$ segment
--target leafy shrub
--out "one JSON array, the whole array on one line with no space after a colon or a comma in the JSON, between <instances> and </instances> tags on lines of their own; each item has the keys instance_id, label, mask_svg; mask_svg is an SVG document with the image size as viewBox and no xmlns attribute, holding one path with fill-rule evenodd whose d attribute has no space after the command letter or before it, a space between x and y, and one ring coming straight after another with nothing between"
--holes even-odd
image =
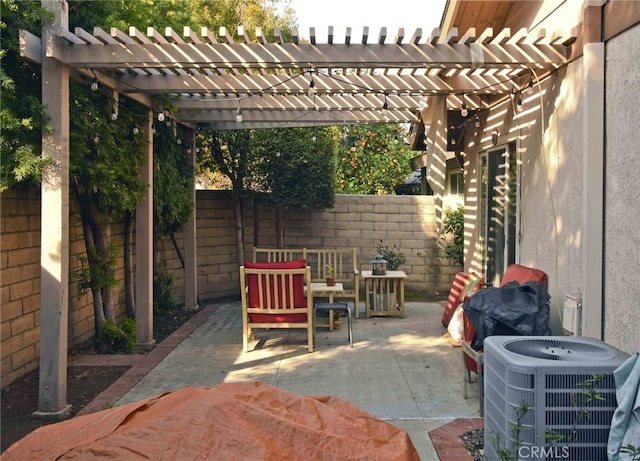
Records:
<instances>
[{"instance_id":1,"label":"leafy shrub","mask_svg":"<svg viewBox=\"0 0 640 461\"><path fill-rule=\"evenodd\" d=\"M464 206L460 206L455 210L446 210L443 225L442 239L447 239L448 241L444 248L445 255L456 263L463 265L464 261ZM452 238L448 238L448 236L452 236Z\"/></svg>"},{"instance_id":2,"label":"leafy shrub","mask_svg":"<svg viewBox=\"0 0 640 461\"><path fill-rule=\"evenodd\" d=\"M134 319L126 318L119 323L107 320L101 333L96 339L96 350L102 353L132 353L136 352L136 323Z\"/></svg>"},{"instance_id":3,"label":"leafy shrub","mask_svg":"<svg viewBox=\"0 0 640 461\"><path fill-rule=\"evenodd\" d=\"M394 271L399 269L401 265L405 263L406 259L405 255L401 252L398 246L394 244L393 247L391 247L384 245L381 239L377 247L377 252L382 255L387 262L387 269Z\"/></svg>"}]
</instances>

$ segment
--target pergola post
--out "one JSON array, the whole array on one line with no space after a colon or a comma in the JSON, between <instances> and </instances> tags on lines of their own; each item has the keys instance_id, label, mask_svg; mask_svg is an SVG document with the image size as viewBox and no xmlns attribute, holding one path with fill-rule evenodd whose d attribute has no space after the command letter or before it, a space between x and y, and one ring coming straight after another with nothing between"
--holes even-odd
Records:
<instances>
[{"instance_id":1,"label":"pergola post","mask_svg":"<svg viewBox=\"0 0 640 461\"><path fill-rule=\"evenodd\" d=\"M41 187L41 288L39 393L38 409L34 415L47 418L65 418L72 408L67 402L68 297L69 275L69 68L56 59L46 58L44 46L42 52L42 102L49 118L49 129L44 129L42 136L42 156L51 160L51 167L44 170ZM43 37L53 34L56 27L66 28L68 23L68 13L66 1L42 0L42 5L53 12L53 20L43 27Z\"/></svg>"},{"instance_id":2,"label":"pergola post","mask_svg":"<svg viewBox=\"0 0 640 461\"><path fill-rule=\"evenodd\" d=\"M583 252L583 266L588 269L582 271L582 313L582 335L603 340L603 276L604 254L603 242L604 222L604 129L602 113L604 115L604 81L605 49L604 42L585 44L583 64L585 78L583 96L584 105L583 120L584 133L583 148L583 167L584 171L583 188L583 233L584 237Z\"/></svg>"},{"instance_id":3,"label":"pergola post","mask_svg":"<svg viewBox=\"0 0 640 461\"><path fill-rule=\"evenodd\" d=\"M149 111L144 131L148 140L144 153L145 160L140 170L140 175L143 181L147 183L148 187L143 198L139 202L136 209L136 270L135 274L136 314L136 339L138 347L145 349L151 349L155 342L153 335L153 147L153 112Z\"/></svg>"},{"instance_id":4,"label":"pergola post","mask_svg":"<svg viewBox=\"0 0 640 461\"><path fill-rule=\"evenodd\" d=\"M197 295L197 257L196 234L196 200L195 177L191 187L193 205L193 211L191 216L185 226L184 233L185 263L185 309L192 309L196 310L200 307ZM194 171L196 166L196 140L195 131L190 131L190 163Z\"/></svg>"},{"instance_id":5,"label":"pergola post","mask_svg":"<svg viewBox=\"0 0 640 461\"><path fill-rule=\"evenodd\" d=\"M432 122L429 126L428 132L424 134L428 140L428 145L433 147L432 153L428 156L427 177L434 194L434 202L436 218L436 223L438 223L438 232L441 232L441 219L443 211L443 204L445 188L446 170L447 140L447 115L446 98L443 96L432 97L431 118Z\"/></svg>"}]
</instances>

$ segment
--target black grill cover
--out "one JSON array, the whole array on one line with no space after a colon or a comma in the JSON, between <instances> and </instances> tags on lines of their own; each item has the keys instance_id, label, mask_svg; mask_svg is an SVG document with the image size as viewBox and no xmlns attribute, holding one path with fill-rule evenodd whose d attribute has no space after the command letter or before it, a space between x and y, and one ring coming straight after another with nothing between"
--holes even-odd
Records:
<instances>
[{"instance_id":1,"label":"black grill cover","mask_svg":"<svg viewBox=\"0 0 640 461\"><path fill-rule=\"evenodd\" d=\"M486 337L496 335L549 336L551 333L549 325L550 297L544 286L538 282L531 281L521 285L516 282L510 282L500 287L493 287L484 289L475 293L464 301L462 307L476 331L471 346L474 350L483 350L483 342Z\"/></svg>"}]
</instances>

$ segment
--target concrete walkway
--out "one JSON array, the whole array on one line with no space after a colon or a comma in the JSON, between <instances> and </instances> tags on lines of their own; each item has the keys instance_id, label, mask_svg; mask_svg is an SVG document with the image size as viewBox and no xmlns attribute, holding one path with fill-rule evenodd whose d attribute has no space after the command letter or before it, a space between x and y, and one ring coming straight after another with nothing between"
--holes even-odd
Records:
<instances>
[{"instance_id":1,"label":"concrete walkway","mask_svg":"<svg viewBox=\"0 0 640 461\"><path fill-rule=\"evenodd\" d=\"M214 386L223 382L242 382L259 380L299 395L316 395L329 394L344 399L408 432L422 460L439 460L429 432L459 418L478 418L477 396L465 401L461 395L461 349L452 346L443 332L440 320L443 308L436 303L406 303L406 318L388 317L363 318L354 321L354 348L349 347L345 320L343 329L331 332L326 328L319 328L316 333L316 350L311 354L306 351L306 335L304 331L256 330L256 341L250 342L250 352L242 353L242 335L239 301L208 306L199 313L200 319L183 337L168 338L152 352L146 362L152 365L137 364L121 380L119 385L127 388L113 403L120 405L186 386ZM161 346L173 349L163 355Z\"/></svg>"}]
</instances>

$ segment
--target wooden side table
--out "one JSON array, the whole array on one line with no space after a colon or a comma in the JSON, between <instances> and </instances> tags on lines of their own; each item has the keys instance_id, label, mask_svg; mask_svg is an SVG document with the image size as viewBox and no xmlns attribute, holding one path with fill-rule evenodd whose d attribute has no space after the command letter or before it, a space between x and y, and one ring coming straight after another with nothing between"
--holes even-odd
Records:
<instances>
[{"instance_id":1,"label":"wooden side table","mask_svg":"<svg viewBox=\"0 0 640 461\"><path fill-rule=\"evenodd\" d=\"M385 275L373 275L372 271L362 271L361 275L364 282L366 316L399 316L403 319L405 315L404 296L404 282L408 275L403 271L387 271Z\"/></svg>"}]
</instances>

